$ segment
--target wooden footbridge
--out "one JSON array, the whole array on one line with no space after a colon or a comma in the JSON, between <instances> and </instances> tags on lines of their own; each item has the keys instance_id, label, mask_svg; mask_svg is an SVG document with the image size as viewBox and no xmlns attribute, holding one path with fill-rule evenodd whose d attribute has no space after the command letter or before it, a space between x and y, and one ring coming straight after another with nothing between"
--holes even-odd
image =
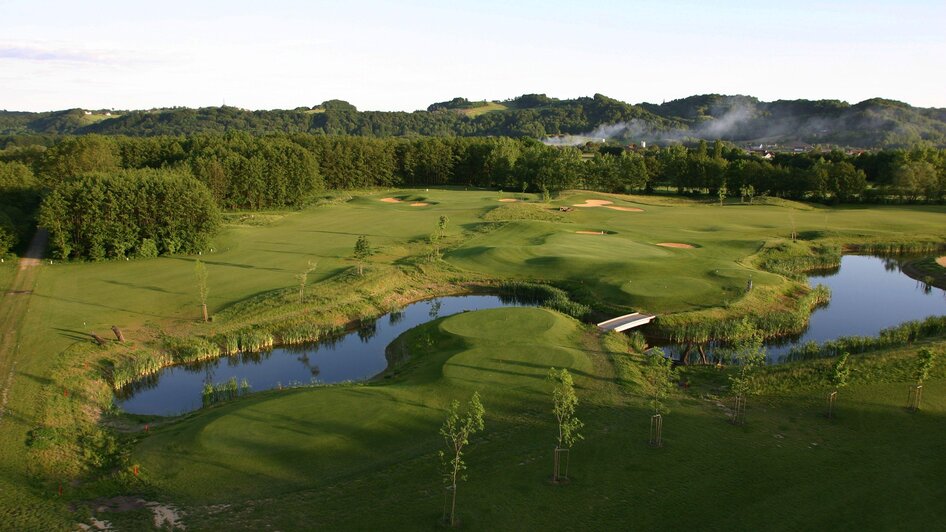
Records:
<instances>
[{"instance_id":1,"label":"wooden footbridge","mask_svg":"<svg viewBox=\"0 0 946 532\"><path fill-rule=\"evenodd\" d=\"M658 315L638 313L633 313L614 318L597 324L600 329L606 331L614 330L619 332L635 328L649 323L657 317Z\"/></svg>"}]
</instances>

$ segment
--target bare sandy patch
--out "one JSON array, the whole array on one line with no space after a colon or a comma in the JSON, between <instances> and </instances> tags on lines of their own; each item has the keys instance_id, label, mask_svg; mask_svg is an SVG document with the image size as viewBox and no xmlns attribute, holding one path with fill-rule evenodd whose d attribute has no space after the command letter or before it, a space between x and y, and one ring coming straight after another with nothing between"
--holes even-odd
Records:
<instances>
[{"instance_id":1,"label":"bare sandy patch","mask_svg":"<svg viewBox=\"0 0 946 532\"><path fill-rule=\"evenodd\" d=\"M597 207L614 204L612 201L604 200L596 200L591 199L583 201L585 203L577 204L572 205L575 207Z\"/></svg>"},{"instance_id":2,"label":"bare sandy patch","mask_svg":"<svg viewBox=\"0 0 946 532\"><path fill-rule=\"evenodd\" d=\"M518 199L510 198L504 198L497 201L507 203L517 202L519 201Z\"/></svg>"},{"instance_id":3,"label":"bare sandy patch","mask_svg":"<svg viewBox=\"0 0 946 532\"><path fill-rule=\"evenodd\" d=\"M181 516L179 511L175 508L169 505L165 505L155 502L146 502L146 506L151 509L153 516L154 526L159 529L163 529L166 525L173 530L179 528L184 529L186 528L181 521Z\"/></svg>"},{"instance_id":4,"label":"bare sandy patch","mask_svg":"<svg viewBox=\"0 0 946 532\"><path fill-rule=\"evenodd\" d=\"M605 208L618 211L629 212L643 212L643 209L631 207L613 206L605 206Z\"/></svg>"},{"instance_id":5,"label":"bare sandy patch","mask_svg":"<svg viewBox=\"0 0 946 532\"><path fill-rule=\"evenodd\" d=\"M34 267L39 265L41 261L37 258L21 258L19 264L19 270L25 270L29 268Z\"/></svg>"},{"instance_id":6,"label":"bare sandy patch","mask_svg":"<svg viewBox=\"0 0 946 532\"><path fill-rule=\"evenodd\" d=\"M604 235L607 234L603 231L575 231L576 234L593 235Z\"/></svg>"},{"instance_id":7,"label":"bare sandy patch","mask_svg":"<svg viewBox=\"0 0 946 532\"><path fill-rule=\"evenodd\" d=\"M387 198L383 198L379 200L379 201L387 203L402 203L402 201L396 198L389 197Z\"/></svg>"},{"instance_id":8,"label":"bare sandy patch","mask_svg":"<svg viewBox=\"0 0 946 532\"><path fill-rule=\"evenodd\" d=\"M410 204L411 207L421 207L430 205L429 203L421 202L415 202Z\"/></svg>"},{"instance_id":9,"label":"bare sandy patch","mask_svg":"<svg viewBox=\"0 0 946 532\"><path fill-rule=\"evenodd\" d=\"M659 246L671 248L690 249L694 248L695 246L686 243L682 243L664 242L666 243L661 243L655 244Z\"/></svg>"},{"instance_id":10,"label":"bare sandy patch","mask_svg":"<svg viewBox=\"0 0 946 532\"><path fill-rule=\"evenodd\" d=\"M172 529L187 529L182 521L182 512L172 506L153 501L147 501L143 499L130 496L119 496L108 499L99 499L92 502L96 513L114 512L121 513L145 507L151 510L155 527L161 529L168 527ZM102 528L102 523L107 527L112 526L106 521L99 521L93 518L91 527L83 527L80 523L80 528L87 530L91 529L100 530L110 530L113 528Z\"/></svg>"}]
</instances>

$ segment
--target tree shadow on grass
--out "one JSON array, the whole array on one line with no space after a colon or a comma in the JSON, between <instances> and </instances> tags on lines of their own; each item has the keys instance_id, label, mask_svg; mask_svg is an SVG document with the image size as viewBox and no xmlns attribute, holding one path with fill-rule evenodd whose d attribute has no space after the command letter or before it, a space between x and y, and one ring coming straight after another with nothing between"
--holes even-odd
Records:
<instances>
[{"instance_id":1,"label":"tree shadow on grass","mask_svg":"<svg viewBox=\"0 0 946 532\"><path fill-rule=\"evenodd\" d=\"M550 366L529 364L530 363L520 363L513 361L502 361L502 365L516 365L528 367L540 368L546 371L538 375L529 373L478 366L454 363L448 363L449 366L463 368L492 373L545 381L547 377L546 372ZM604 381L611 381L609 379L573 370L568 371L586 378Z\"/></svg>"},{"instance_id":2,"label":"tree shadow on grass","mask_svg":"<svg viewBox=\"0 0 946 532\"><path fill-rule=\"evenodd\" d=\"M302 232L312 233L341 235L357 237L362 235L365 236L381 238L387 238L387 235L374 234L370 233L360 232L343 232L337 231L315 230L299 230Z\"/></svg>"},{"instance_id":3,"label":"tree shadow on grass","mask_svg":"<svg viewBox=\"0 0 946 532\"><path fill-rule=\"evenodd\" d=\"M511 360L505 360L496 358L492 358L489 360L505 365L511 365L539 369L543 370L544 372L541 378L545 380L547 371L553 366L543 364L539 364L527 362ZM571 368L567 368L570 373L581 377L595 380L611 382L612 379L603 377L579 370Z\"/></svg>"},{"instance_id":4,"label":"tree shadow on grass","mask_svg":"<svg viewBox=\"0 0 946 532\"><path fill-rule=\"evenodd\" d=\"M218 261L203 260L199 257L195 258L189 257L169 257L169 259L190 262L195 262L200 259L204 264L227 267L232 267L244 269L251 269L278 272L284 272L291 271L284 268L265 267L239 263Z\"/></svg>"},{"instance_id":5,"label":"tree shadow on grass","mask_svg":"<svg viewBox=\"0 0 946 532\"><path fill-rule=\"evenodd\" d=\"M34 293L32 297L38 297L58 301L60 301L82 305L127 313L132 314L149 316L164 319L174 319L174 317L170 316L146 312L96 303L94 303L87 301Z\"/></svg>"},{"instance_id":6,"label":"tree shadow on grass","mask_svg":"<svg viewBox=\"0 0 946 532\"><path fill-rule=\"evenodd\" d=\"M152 291L157 292L170 294L174 294L185 295L181 292L176 292L168 290L167 289L155 286L137 285L139 284L118 281L112 280L104 280L104 282L111 284L135 289Z\"/></svg>"},{"instance_id":7,"label":"tree shadow on grass","mask_svg":"<svg viewBox=\"0 0 946 532\"><path fill-rule=\"evenodd\" d=\"M59 334L64 337L70 339L77 341L81 341L92 342L93 338L91 334L81 331L54 327L53 330L59 331Z\"/></svg>"}]
</instances>

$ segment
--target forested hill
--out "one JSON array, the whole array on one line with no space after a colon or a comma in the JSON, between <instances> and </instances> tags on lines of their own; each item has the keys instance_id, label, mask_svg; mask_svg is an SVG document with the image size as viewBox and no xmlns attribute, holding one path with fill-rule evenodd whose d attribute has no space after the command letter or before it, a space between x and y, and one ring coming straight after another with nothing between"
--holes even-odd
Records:
<instances>
[{"instance_id":1,"label":"forested hill","mask_svg":"<svg viewBox=\"0 0 946 532\"><path fill-rule=\"evenodd\" d=\"M72 110L36 113L0 111L0 135L55 135L92 133L135 136L182 135L203 132L243 131L258 134L277 132L300 132L370 136L503 136L543 138L552 136L554 142L571 143L607 138L622 142L663 142L702 138L770 144L824 144L862 148L905 147L920 145L946 146L946 109L920 108L892 100L873 99L854 104L833 100L781 100L767 103L750 96L700 95L658 104L645 103L633 105L601 95L563 100L532 94L504 101L470 101L463 98L432 104L427 110L411 112L360 111L345 101L331 100L314 107L289 110L249 111L233 107L177 108L138 111Z\"/></svg>"}]
</instances>

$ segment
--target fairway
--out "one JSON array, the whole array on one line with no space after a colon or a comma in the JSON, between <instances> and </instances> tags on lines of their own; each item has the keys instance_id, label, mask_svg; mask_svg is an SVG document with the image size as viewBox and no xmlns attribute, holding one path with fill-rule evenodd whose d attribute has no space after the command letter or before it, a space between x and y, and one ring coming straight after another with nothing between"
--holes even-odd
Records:
<instances>
[{"instance_id":1,"label":"fairway","mask_svg":"<svg viewBox=\"0 0 946 532\"><path fill-rule=\"evenodd\" d=\"M743 428L728 426L718 398L727 392L724 379L698 392L675 392L663 450L648 449L646 388L622 340L602 335L564 314L541 308L512 308L474 312L441 319L407 333L396 343L411 355L405 364L373 383L266 391L169 421L106 413L111 397L105 369L111 361L159 346L163 336L208 336L291 318L342 326L418 299L488 290L507 280L554 282L605 319L635 311L667 315L714 308L724 312L743 301L749 276L760 294L796 287L798 281L758 269L753 258L767 245L790 241L793 229L812 242L829 245L946 240L942 207L817 207L791 202L720 205L674 198L567 192L545 204L536 195L435 188L384 190L339 195L303 210L227 215L228 224L202 255L93 263L45 263L35 268L33 290L17 325L22 341L3 431L5 447L2 507L21 508L8 517L20 527L67 528L77 519L58 499L58 485L65 484L63 501L80 502L107 495L139 493L184 509L188 529L307 527L313 514L325 527L417 529L435 524L443 501L438 482L439 429L450 401L482 393L489 428L470 448L470 482L460 485L460 513L465 525L479 529L553 527L582 514L582 527L798 528L803 523L824 526L919 523L945 494L929 480L944 464L931 450L942 439L946 400L941 375L929 385L922 414L908 417L899 409L904 384L861 384L845 392L847 414L833 425L818 417L811 392L767 398L752 408L753 423ZM586 437L573 451L574 483L562 489L547 486L555 430L545 376L549 366L568 367L576 376ZM110 473L73 485L86 475L75 462L88 440L112 433L120 451ZM829 510L849 499L869 496L868 489L893 494L861 515ZM207 265L211 323L201 323L195 275L196 260ZM88 333L108 336L114 324L130 339L125 347L96 348ZM359 277L352 250L362 234L374 249ZM319 263L308 279L305 304L297 304L297 276L311 260ZM108 520L134 529L149 513L106 514ZM872 468L846 469L839 466L845 456L864 456ZM3 263L0 278L9 285L14 269ZM49 428L55 436L37 440L37 427ZM443 237L434 239L441 216L447 219ZM828 470L843 495L818 472ZM923 486L922 493L907 497L911 485ZM365 492L377 507L365 512Z\"/></svg>"}]
</instances>

